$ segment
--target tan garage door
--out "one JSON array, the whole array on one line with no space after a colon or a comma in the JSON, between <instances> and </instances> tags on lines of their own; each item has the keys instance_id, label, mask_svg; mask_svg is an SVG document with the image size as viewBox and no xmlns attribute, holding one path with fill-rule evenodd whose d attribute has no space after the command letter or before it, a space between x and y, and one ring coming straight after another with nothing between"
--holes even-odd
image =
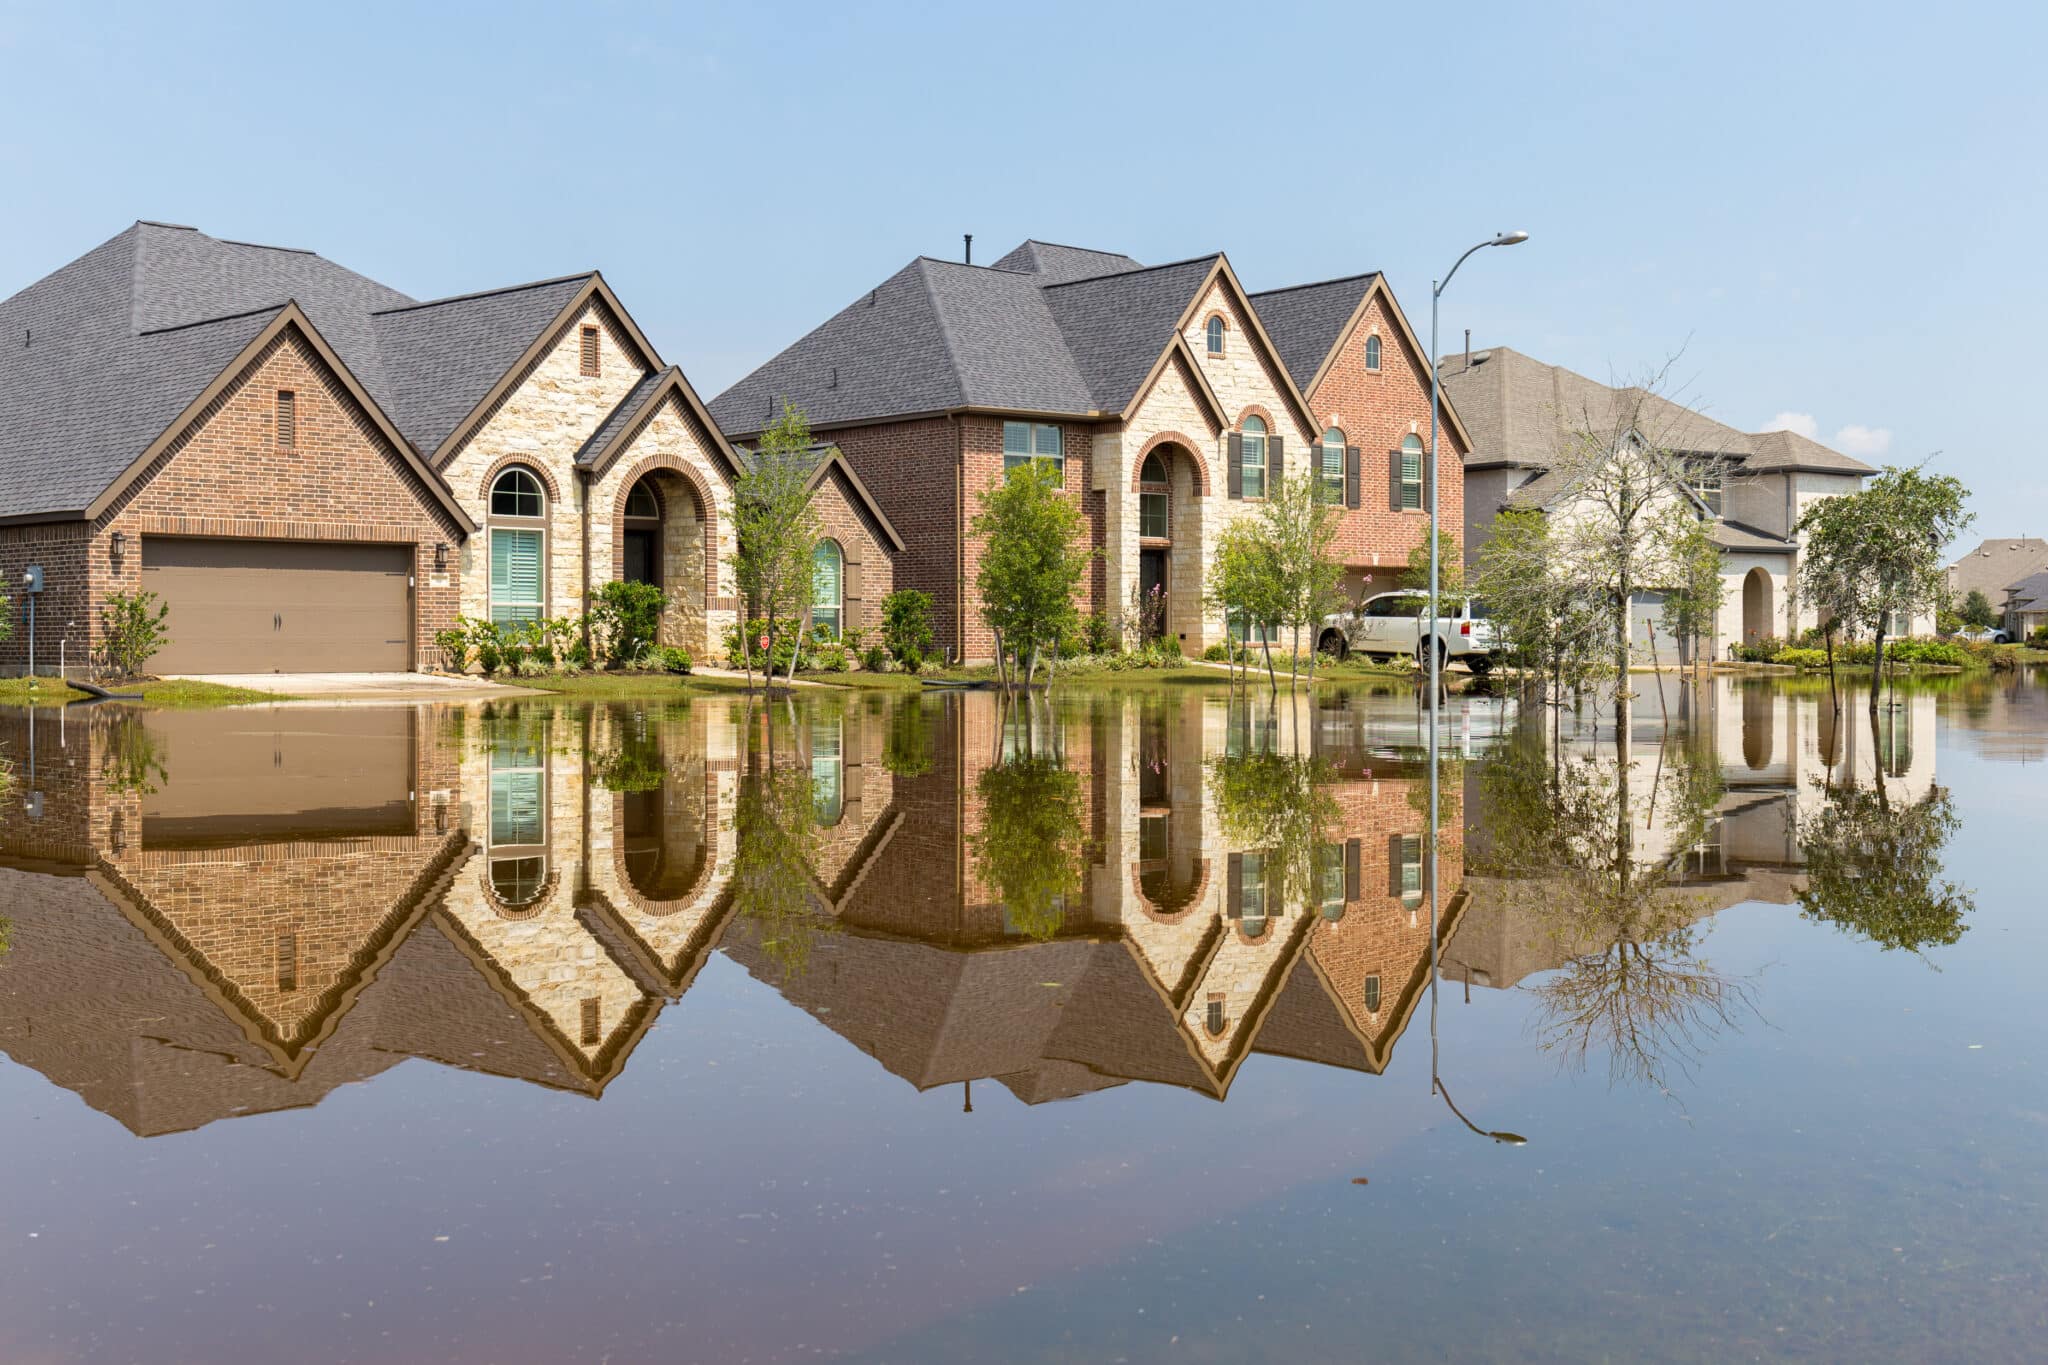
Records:
<instances>
[{"instance_id":1,"label":"tan garage door","mask_svg":"<svg viewBox=\"0 0 2048 1365\"><path fill-rule=\"evenodd\" d=\"M370 545L145 537L143 541L143 587L157 593L170 610L166 622L170 642L150 663L157 674L278 672L401 671L411 668L409 580L411 547Z\"/></svg>"}]
</instances>

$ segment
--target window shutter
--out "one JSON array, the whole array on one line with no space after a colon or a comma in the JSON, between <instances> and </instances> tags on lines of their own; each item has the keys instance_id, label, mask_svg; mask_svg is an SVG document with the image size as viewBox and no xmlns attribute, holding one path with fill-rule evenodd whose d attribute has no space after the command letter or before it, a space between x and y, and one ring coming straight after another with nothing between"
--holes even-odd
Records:
<instances>
[{"instance_id":1,"label":"window shutter","mask_svg":"<svg viewBox=\"0 0 2048 1365\"><path fill-rule=\"evenodd\" d=\"M1402 452L1396 448L1389 452L1390 509L1398 512L1403 510L1402 486Z\"/></svg>"},{"instance_id":2,"label":"window shutter","mask_svg":"<svg viewBox=\"0 0 2048 1365\"><path fill-rule=\"evenodd\" d=\"M1359 900L1362 888L1362 843L1357 837L1345 840L1343 848L1344 884L1344 895L1347 902Z\"/></svg>"},{"instance_id":3,"label":"window shutter","mask_svg":"<svg viewBox=\"0 0 2048 1365\"><path fill-rule=\"evenodd\" d=\"M1402 892L1403 838L1398 834L1388 835L1387 847L1388 869L1388 896L1398 899Z\"/></svg>"},{"instance_id":4,"label":"window shutter","mask_svg":"<svg viewBox=\"0 0 2048 1365\"><path fill-rule=\"evenodd\" d=\"M1243 459L1243 442L1241 433L1231 432L1227 438L1227 496L1231 499L1241 499L1243 495L1242 465Z\"/></svg>"},{"instance_id":5,"label":"window shutter","mask_svg":"<svg viewBox=\"0 0 2048 1365\"><path fill-rule=\"evenodd\" d=\"M1361 452L1357 446L1346 446L1344 454L1345 506L1349 509L1357 509L1361 507Z\"/></svg>"},{"instance_id":6,"label":"window shutter","mask_svg":"<svg viewBox=\"0 0 2048 1365\"><path fill-rule=\"evenodd\" d=\"M1267 497L1277 497L1283 482L1284 471L1283 438L1277 431L1269 436L1267 444L1268 464Z\"/></svg>"},{"instance_id":7,"label":"window shutter","mask_svg":"<svg viewBox=\"0 0 2048 1365\"><path fill-rule=\"evenodd\" d=\"M1241 919L1243 912L1243 856L1241 852L1230 852L1227 861L1227 916L1233 919Z\"/></svg>"},{"instance_id":8,"label":"window shutter","mask_svg":"<svg viewBox=\"0 0 2048 1365\"><path fill-rule=\"evenodd\" d=\"M1422 508L1428 508L1435 473L1428 449L1425 447L1419 459L1419 463L1422 476L1420 494Z\"/></svg>"},{"instance_id":9,"label":"window shutter","mask_svg":"<svg viewBox=\"0 0 2048 1365\"><path fill-rule=\"evenodd\" d=\"M861 612L862 592L862 564L855 551L849 550L845 558L843 603L844 617L841 630L864 628Z\"/></svg>"}]
</instances>

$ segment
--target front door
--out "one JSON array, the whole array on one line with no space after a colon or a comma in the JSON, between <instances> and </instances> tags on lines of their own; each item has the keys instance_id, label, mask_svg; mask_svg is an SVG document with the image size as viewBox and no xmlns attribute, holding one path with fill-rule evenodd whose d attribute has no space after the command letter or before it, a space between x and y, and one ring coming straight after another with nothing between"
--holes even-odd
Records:
<instances>
[{"instance_id":1,"label":"front door","mask_svg":"<svg viewBox=\"0 0 2048 1365\"><path fill-rule=\"evenodd\" d=\"M658 531L633 528L625 530L623 575L624 581L651 584L660 587L657 542Z\"/></svg>"},{"instance_id":2,"label":"front door","mask_svg":"<svg viewBox=\"0 0 2048 1365\"><path fill-rule=\"evenodd\" d=\"M1146 603L1153 603L1156 591L1158 605L1155 609L1148 606L1147 619L1157 623L1151 627L1150 638L1160 638L1165 632L1169 615L1167 595L1168 565L1168 551L1162 548L1141 549L1139 587Z\"/></svg>"}]
</instances>

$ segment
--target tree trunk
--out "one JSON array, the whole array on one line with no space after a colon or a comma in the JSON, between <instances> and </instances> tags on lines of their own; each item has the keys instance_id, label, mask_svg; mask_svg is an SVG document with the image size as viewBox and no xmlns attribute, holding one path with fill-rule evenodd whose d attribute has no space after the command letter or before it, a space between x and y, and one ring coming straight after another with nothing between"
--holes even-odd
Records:
<instances>
[{"instance_id":1,"label":"tree trunk","mask_svg":"<svg viewBox=\"0 0 2048 1365\"><path fill-rule=\"evenodd\" d=\"M1878 710L1878 700L1884 677L1884 647L1886 638L1883 619L1880 615L1875 634L1873 664L1874 669L1869 702L1869 711L1874 723Z\"/></svg>"},{"instance_id":2,"label":"tree trunk","mask_svg":"<svg viewBox=\"0 0 2048 1365\"><path fill-rule=\"evenodd\" d=\"M1834 712L1839 715L1841 708L1838 685L1835 646L1835 631L1832 621L1824 633L1827 652L1831 702Z\"/></svg>"},{"instance_id":3,"label":"tree trunk","mask_svg":"<svg viewBox=\"0 0 2048 1365\"><path fill-rule=\"evenodd\" d=\"M1262 638L1261 644L1265 665L1269 680L1269 691L1277 694L1277 679L1273 668L1270 651L1269 631L1262 627L1261 634Z\"/></svg>"},{"instance_id":4,"label":"tree trunk","mask_svg":"<svg viewBox=\"0 0 2048 1365\"><path fill-rule=\"evenodd\" d=\"M1294 691L1298 683L1300 631L1298 626L1293 630L1290 658L1290 691Z\"/></svg>"}]
</instances>

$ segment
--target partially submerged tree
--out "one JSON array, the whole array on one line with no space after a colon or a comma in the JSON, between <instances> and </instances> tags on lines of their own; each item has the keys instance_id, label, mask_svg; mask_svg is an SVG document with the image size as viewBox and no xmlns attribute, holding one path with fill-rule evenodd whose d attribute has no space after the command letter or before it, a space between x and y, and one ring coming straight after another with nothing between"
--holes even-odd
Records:
<instances>
[{"instance_id":1,"label":"partially submerged tree","mask_svg":"<svg viewBox=\"0 0 2048 1365\"><path fill-rule=\"evenodd\" d=\"M1044 462L1032 461L1012 469L1000 483L981 494L981 507L969 529L983 544L976 584L984 617L995 636L999 667L1007 683L1013 657L1027 687L1033 684L1042 651L1051 648L1056 658L1058 640L1079 628L1078 592L1093 552L1084 547L1085 525L1077 503L1062 491L1059 472Z\"/></svg>"},{"instance_id":2,"label":"partially submerged tree","mask_svg":"<svg viewBox=\"0 0 2048 1365\"><path fill-rule=\"evenodd\" d=\"M1263 646L1270 688L1277 688L1270 657L1270 637L1285 612L1285 596L1277 566L1266 541L1252 520L1241 518L1224 527L1216 539L1207 583L1206 602L1224 617L1230 656L1248 682L1250 640L1256 631ZM1232 638L1232 631L1241 632L1242 640Z\"/></svg>"},{"instance_id":3,"label":"partially submerged tree","mask_svg":"<svg viewBox=\"0 0 2048 1365\"><path fill-rule=\"evenodd\" d=\"M1971 893L1943 876L1942 850L1959 825L1947 791L1935 785L1918 801L1894 805L1886 796L1881 772L1871 787L1844 786L1830 789L1820 810L1800 822L1799 837L1806 868L1806 885L1796 893L1802 916L1859 935L1886 950L1901 949L1918 954L1927 947L1954 944L1966 930L1965 919L1975 906Z\"/></svg>"},{"instance_id":4,"label":"partially submerged tree","mask_svg":"<svg viewBox=\"0 0 2048 1365\"><path fill-rule=\"evenodd\" d=\"M813 904L813 884L820 841L815 806L817 795L811 770L794 751L793 742L777 745L772 705L757 719L750 706L746 719L747 751L733 815L735 843L730 884L735 913L755 925L763 952L780 966L785 978L805 972L814 938L834 931L837 924Z\"/></svg>"},{"instance_id":5,"label":"partially submerged tree","mask_svg":"<svg viewBox=\"0 0 2048 1365\"><path fill-rule=\"evenodd\" d=\"M1906 620L1934 611L1945 599L1945 583L1940 560L1942 548L1965 530L1974 518L1963 508L1967 490L1952 476L1926 474L1921 468L1890 467L1858 492L1823 499L1809 507L1797 523L1802 542L1799 589L1801 599L1832 627L1836 623L1857 635L1867 630L1874 642L1875 678L1868 705L1875 715L1885 664L1884 646L1887 636L1902 633ZM1832 637L1829 664L1833 673Z\"/></svg>"},{"instance_id":6,"label":"partially submerged tree","mask_svg":"<svg viewBox=\"0 0 2048 1365\"><path fill-rule=\"evenodd\" d=\"M981 824L969 837L976 877L995 894L1008 913L1009 922L1031 937L1045 941L1056 935L1064 920L1067 898L1079 894L1085 882L1089 849L1079 773L1066 767L1057 740L1057 723L1051 716L1039 717L1041 702L1028 697L1007 703L998 728L1006 752L980 775L975 788L981 804Z\"/></svg>"},{"instance_id":7,"label":"partially submerged tree","mask_svg":"<svg viewBox=\"0 0 2048 1365\"><path fill-rule=\"evenodd\" d=\"M1253 532L1263 544L1274 578L1279 624L1292 632L1290 683L1295 680L1305 628L1311 654L1309 680L1313 685L1317 639L1323 618L1343 605L1341 585L1344 568L1332 552L1342 517L1341 505L1331 500L1319 475L1297 474L1284 478L1260 507Z\"/></svg>"},{"instance_id":8,"label":"partially submerged tree","mask_svg":"<svg viewBox=\"0 0 2048 1365\"><path fill-rule=\"evenodd\" d=\"M760 449L736 480L734 490L735 551L732 560L735 585L745 609L743 617L758 612L765 625L767 657L763 664L764 682L772 680L776 645L787 638L791 646L789 672L792 681L801 649L802 622L815 597L815 553L823 532L807 485L814 458L809 421L800 408L786 403L781 418L761 434ZM755 642L749 618L742 620L740 629L742 660L751 686Z\"/></svg>"},{"instance_id":9,"label":"partially submerged tree","mask_svg":"<svg viewBox=\"0 0 2048 1365\"><path fill-rule=\"evenodd\" d=\"M1462 606L1467 594L1463 561L1458 542L1450 532L1440 529L1437 534L1439 562L1439 595L1447 610L1455 606ZM1398 585L1405 590L1427 593L1429 585L1429 561L1430 543L1427 535L1410 552Z\"/></svg>"}]
</instances>

